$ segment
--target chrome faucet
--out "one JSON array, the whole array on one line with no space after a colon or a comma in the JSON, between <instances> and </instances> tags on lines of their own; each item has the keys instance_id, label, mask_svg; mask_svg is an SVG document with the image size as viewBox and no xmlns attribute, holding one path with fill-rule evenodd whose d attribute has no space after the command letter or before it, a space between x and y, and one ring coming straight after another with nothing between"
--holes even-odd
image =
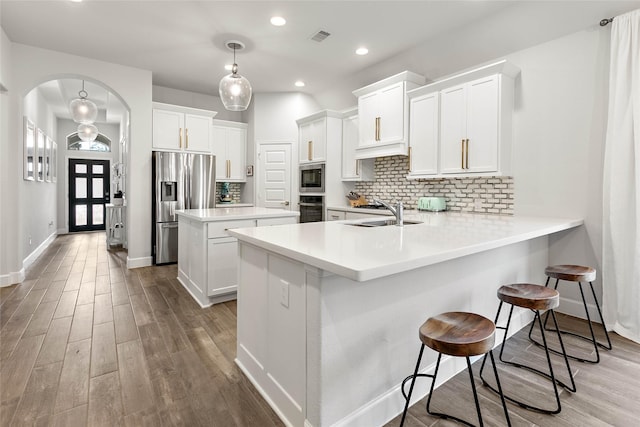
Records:
<instances>
[{"instance_id":1,"label":"chrome faucet","mask_svg":"<svg viewBox=\"0 0 640 427\"><path fill-rule=\"evenodd\" d=\"M394 207L387 203L383 201L377 199L373 199L373 203L380 204L390 211L396 218L396 226L403 226L403 205L402 201L398 201Z\"/></svg>"}]
</instances>

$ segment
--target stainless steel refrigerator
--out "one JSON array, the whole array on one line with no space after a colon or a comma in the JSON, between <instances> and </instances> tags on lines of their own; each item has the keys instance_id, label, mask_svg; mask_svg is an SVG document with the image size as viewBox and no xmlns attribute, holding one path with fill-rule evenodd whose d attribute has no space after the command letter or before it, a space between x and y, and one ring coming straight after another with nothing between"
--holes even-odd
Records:
<instances>
[{"instance_id":1,"label":"stainless steel refrigerator","mask_svg":"<svg viewBox=\"0 0 640 427\"><path fill-rule=\"evenodd\" d=\"M154 264L176 263L178 259L178 220L175 211L185 209L206 209L215 207L215 156L211 155L187 153L153 151L152 156L152 252Z\"/></svg>"}]
</instances>

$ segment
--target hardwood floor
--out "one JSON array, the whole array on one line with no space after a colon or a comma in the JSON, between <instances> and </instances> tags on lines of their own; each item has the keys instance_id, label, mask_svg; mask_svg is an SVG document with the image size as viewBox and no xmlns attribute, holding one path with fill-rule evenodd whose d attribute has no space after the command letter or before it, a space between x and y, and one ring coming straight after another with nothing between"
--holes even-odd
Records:
<instances>
[{"instance_id":1,"label":"hardwood floor","mask_svg":"<svg viewBox=\"0 0 640 427\"><path fill-rule=\"evenodd\" d=\"M236 305L233 301L202 310L176 280L176 265L126 270L124 251L106 251L103 233L61 235L30 268L23 283L0 290L0 426L42 425L61 426L246 426L271 427L284 425L235 365L236 343ZM636 425L640 415L640 381L640 346L613 334L614 351L601 353L602 361L599 365L573 363L578 393L562 392L562 413L555 416L540 415L509 405L513 425L570 426ZM464 371L436 390L433 409L452 412L476 422L467 376ZM500 372L504 388L549 403L549 393L534 393L535 387L543 384L537 377L513 369ZM521 331L509 341L505 355L510 358L522 358L537 365L545 362ZM478 388L486 426L505 425L498 399L485 386ZM455 425L447 421L427 416L423 401L411 408L407 426L417 427ZM586 322L564 316L560 320L570 328L585 329ZM582 342L566 339L573 350L588 353L590 348ZM387 426L397 426L400 420L396 417ZM560 362L554 365L562 375Z\"/></svg>"},{"instance_id":2,"label":"hardwood floor","mask_svg":"<svg viewBox=\"0 0 640 427\"><path fill-rule=\"evenodd\" d=\"M280 420L235 365L236 316L235 301L202 310L176 280L176 265L127 270L124 251L107 251L103 232L60 236L30 268L23 283L0 289L0 425L103 426L171 426L282 426Z\"/></svg>"}]
</instances>

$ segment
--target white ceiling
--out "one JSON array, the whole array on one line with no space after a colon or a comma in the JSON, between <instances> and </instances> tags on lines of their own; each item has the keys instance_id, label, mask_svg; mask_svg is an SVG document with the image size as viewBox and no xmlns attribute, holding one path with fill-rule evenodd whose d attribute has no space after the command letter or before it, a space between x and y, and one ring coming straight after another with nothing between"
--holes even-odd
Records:
<instances>
[{"instance_id":1,"label":"white ceiling","mask_svg":"<svg viewBox=\"0 0 640 427\"><path fill-rule=\"evenodd\" d=\"M434 40L446 40L446 35L486 22L497 43L508 39L512 50L522 48L595 25L602 18L614 16L640 7L640 1L416 1L184 1L110 1L86 0L78 4L67 0L30 1L1 0L0 4L1 24L9 38L15 42L64 52L153 71L153 85L216 95L218 82L226 73L224 65L231 62L232 53L223 46L226 39L242 40L248 47L237 55L240 73L249 79L255 92L278 92L300 90L293 86L294 80L301 79L308 84L302 91L315 95L328 91L337 84L416 47ZM285 27L273 27L268 20L274 15L280 15L288 19ZM332 35L320 43L309 39L319 30L328 31ZM368 46L370 53L366 56L356 56L354 50L361 45Z\"/></svg>"}]
</instances>

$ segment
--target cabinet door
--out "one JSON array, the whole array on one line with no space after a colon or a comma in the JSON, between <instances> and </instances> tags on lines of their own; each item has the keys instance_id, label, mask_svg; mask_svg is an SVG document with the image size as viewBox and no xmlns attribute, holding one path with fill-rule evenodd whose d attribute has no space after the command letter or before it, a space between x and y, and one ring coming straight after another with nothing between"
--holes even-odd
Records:
<instances>
[{"instance_id":1,"label":"cabinet door","mask_svg":"<svg viewBox=\"0 0 640 427\"><path fill-rule=\"evenodd\" d=\"M177 112L167 110L153 109L152 142L152 147L158 149L179 150L183 148L184 144L184 114Z\"/></svg>"},{"instance_id":2,"label":"cabinet door","mask_svg":"<svg viewBox=\"0 0 640 427\"><path fill-rule=\"evenodd\" d=\"M216 181L225 181L227 178L227 155L226 151L227 143L227 132L228 128L220 126L212 126L212 152L216 158Z\"/></svg>"},{"instance_id":3,"label":"cabinet door","mask_svg":"<svg viewBox=\"0 0 640 427\"><path fill-rule=\"evenodd\" d=\"M492 172L498 170L499 124L499 76L495 75L489 77L470 82L467 91L467 107L466 132L468 156L467 172Z\"/></svg>"},{"instance_id":4,"label":"cabinet door","mask_svg":"<svg viewBox=\"0 0 640 427\"><path fill-rule=\"evenodd\" d=\"M409 171L411 175L429 175L437 173L438 141L439 117L439 94L436 92L415 98L410 100L410 126L409 133L410 155L410 166Z\"/></svg>"},{"instance_id":5,"label":"cabinet door","mask_svg":"<svg viewBox=\"0 0 640 427\"><path fill-rule=\"evenodd\" d=\"M237 250L237 239L230 237L226 238L209 239L207 251L208 255L208 273L207 296L216 296L225 294L236 291L237 287L238 257Z\"/></svg>"},{"instance_id":6,"label":"cabinet door","mask_svg":"<svg viewBox=\"0 0 640 427\"><path fill-rule=\"evenodd\" d=\"M305 123L299 126L299 159L300 163L308 162L313 160L312 142L314 137L313 132L313 122Z\"/></svg>"},{"instance_id":7,"label":"cabinet door","mask_svg":"<svg viewBox=\"0 0 640 427\"><path fill-rule=\"evenodd\" d=\"M322 118L311 123L312 141L312 161L326 161L326 130L327 126L326 119Z\"/></svg>"},{"instance_id":8,"label":"cabinet door","mask_svg":"<svg viewBox=\"0 0 640 427\"><path fill-rule=\"evenodd\" d=\"M238 128L229 128L227 131L227 148L226 146L227 157L229 164L229 180L234 182L245 181L246 147L246 130Z\"/></svg>"},{"instance_id":9,"label":"cabinet door","mask_svg":"<svg viewBox=\"0 0 640 427\"><path fill-rule=\"evenodd\" d=\"M441 173L457 173L466 172L463 168L463 147L465 143L466 135L466 96L465 85L461 85L441 91L440 108L440 147Z\"/></svg>"},{"instance_id":10,"label":"cabinet door","mask_svg":"<svg viewBox=\"0 0 640 427\"><path fill-rule=\"evenodd\" d=\"M211 148L212 123L210 117L189 114L185 114L185 137L184 148L190 151L198 152L211 153Z\"/></svg>"},{"instance_id":11,"label":"cabinet door","mask_svg":"<svg viewBox=\"0 0 640 427\"><path fill-rule=\"evenodd\" d=\"M372 93L359 97L358 102L359 128L359 146L364 146L371 145L376 143L376 119L378 116L379 111L378 106L378 92Z\"/></svg>"},{"instance_id":12,"label":"cabinet door","mask_svg":"<svg viewBox=\"0 0 640 427\"><path fill-rule=\"evenodd\" d=\"M404 118L405 114L404 91L404 83L400 82L381 90L379 94L379 143L390 143L404 140Z\"/></svg>"},{"instance_id":13,"label":"cabinet door","mask_svg":"<svg viewBox=\"0 0 640 427\"><path fill-rule=\"evenodd\" d=\"M342 179L351 179L358 178L358 160L355 159L355 152L358 142L358 116L356 115L346 118L344 118L342 124Z\"/></svg>"}]
</instances>

